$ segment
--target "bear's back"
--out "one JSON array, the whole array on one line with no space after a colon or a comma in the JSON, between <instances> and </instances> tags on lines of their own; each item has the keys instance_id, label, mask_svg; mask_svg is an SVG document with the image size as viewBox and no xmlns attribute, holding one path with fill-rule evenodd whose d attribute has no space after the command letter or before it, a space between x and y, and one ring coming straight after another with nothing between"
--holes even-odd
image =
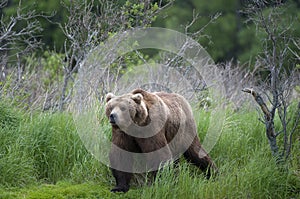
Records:
<instances>
[{"instance_id":1,"label":"bear's back","mask_svg":"<svg viewBox=\"0 0 300 199\"><path fill-rule=\"evenodd\" d=\"M175 106L179 106L177 107L181 109L186 113L187 113L191 111L191 108L187 100L182 96L178 94L174 93L158 92L153 93L155 94L162 99L163 102L170 108L175 108Z\"/></svg>"}]
</instances>

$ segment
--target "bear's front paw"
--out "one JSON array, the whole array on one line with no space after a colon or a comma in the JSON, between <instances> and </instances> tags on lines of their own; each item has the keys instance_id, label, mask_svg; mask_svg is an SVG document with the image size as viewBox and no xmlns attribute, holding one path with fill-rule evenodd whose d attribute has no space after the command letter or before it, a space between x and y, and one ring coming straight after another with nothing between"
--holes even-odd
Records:
<instances>
[{"instance_id":1,"label":"bear's front paw","mask_svg":"<svg viewBox=\"0 0 300 199\"><path fill-rule=\"evenodd\" d=\"M111 192L115 192L113 193L118 192L122 192L126 193L129 189L129 187L123 187L118 186L114 187L112 190L111 188Z\"/></svg>"}]
</instances>

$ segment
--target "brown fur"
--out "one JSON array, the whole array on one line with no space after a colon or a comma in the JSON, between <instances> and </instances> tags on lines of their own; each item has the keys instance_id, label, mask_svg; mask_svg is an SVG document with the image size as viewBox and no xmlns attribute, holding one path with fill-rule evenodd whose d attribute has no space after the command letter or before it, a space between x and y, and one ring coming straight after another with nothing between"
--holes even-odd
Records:
<instances>
[{"instance_id":1,"label":"brown fur","mask_svg":"<svg viewBox=\"0 0 300 199\"><path fill-rule=\"evenodd\" d=\"M110 159L113 175L116 180L116 186L111 190L114 192L127 192L129 189L129 184L132 174L131 172L127 172L121 171L124 164L129 171L133 165L133 156L124 157L117 147L130 152L141 153L148 153L147 162L151 163L150 167L157 168L162 162L179 157L182 153L187 160L197 166L206 173L208 179L211 174L211 168L215 170L217 169L209 156L201 146L199 139L197 135L196 127L191 108L187 101L181 96L177 94L160 92L152 93L147 92L141 89L136 89L130 93L120 96L108 95L106 99L107 103L106 110L106 114L112 124L112 146L110 154ZM129 135L128 133L137 133L134 135L140 135L144 133L148 133L148 131L142 131L140 132L132 127L137 124L139 126L146 126L153 123L153 127L149 132L153 130L159 132L154 132L153 136L144 138ZM129 114L134 124L125 124L128 120L122 120L125 114L118 108L127 104ZM160 149L159 153L152 155L150 152L156 151ZM146 104L146 111L143 107L142 103ZM143 96L140 101L140 94ZM161 125L160 121L165 122Z\"/></svg>"}]
</instances>

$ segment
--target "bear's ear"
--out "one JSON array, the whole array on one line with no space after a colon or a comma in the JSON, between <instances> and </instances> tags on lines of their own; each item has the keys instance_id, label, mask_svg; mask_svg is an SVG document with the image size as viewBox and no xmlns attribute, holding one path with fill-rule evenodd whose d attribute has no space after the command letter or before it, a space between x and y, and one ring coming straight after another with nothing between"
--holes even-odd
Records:
<instances>
[{"instance_id":1,"label":"bear's ear","mask_svg":"<svg viewBox=\"0 0 300 199\"><path fill-rule=\"evenodd\" d=\"M140 104L143 98L142 94L138 93L133 95L132 95L131 99L135 101L137 104Z\"/></svg>"},{"instance_id":2,"label":"bear's ear","mask_svg":"<svg viewBox=\"0 0 300 199\"><path fill-rule=\"evenodd\" d=\"M107 94L105 99L106 103L111 100L111 99L115 97L116 96L112 93L109 93Z\"/></svg>"}]
</instances>

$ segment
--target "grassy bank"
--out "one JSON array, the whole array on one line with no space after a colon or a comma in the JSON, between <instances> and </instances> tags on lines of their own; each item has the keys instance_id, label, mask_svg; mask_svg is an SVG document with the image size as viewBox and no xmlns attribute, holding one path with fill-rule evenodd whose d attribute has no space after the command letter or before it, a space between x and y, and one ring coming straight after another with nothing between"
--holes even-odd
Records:
<instances>
[{"instance_id":1,"label":"grassy bank","mask_svg":"<svg viewBox=\"0 0 300 199\"><path fill-rule=\"evenodd\" d=\"M132 183L132 188L127 194L115 194L108 192L114 184L114 180L108 168L100 163L86 150L79 137L71 114L63 113L40 113L31 115L11 107L4 103L0 103L0 198L152 198L280 198L300 198L300 137L299 128L295 135L292 155L287 163L278 166L272 158L264 131L264 126L258 120L256 111L242 110L234 112L228 108L227 118L221 135L211 154L219 168L221 174L212 180L206 180L199 170L183 161L178 168L167 168L162 171L153 183L146 183L137 176ZM198 127L202 140L209 125L208 114L203 111L198 122Z\"/></svg>"}]
</instances>

